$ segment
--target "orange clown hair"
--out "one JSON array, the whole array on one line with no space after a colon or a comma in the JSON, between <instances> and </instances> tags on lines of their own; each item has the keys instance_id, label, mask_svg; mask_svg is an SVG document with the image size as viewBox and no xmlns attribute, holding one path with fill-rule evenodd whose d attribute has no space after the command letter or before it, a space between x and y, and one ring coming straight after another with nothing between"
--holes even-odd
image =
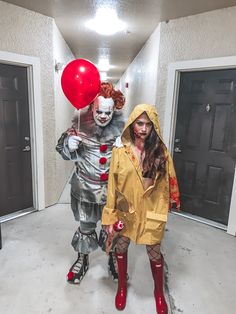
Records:
<instances>
[{"instance_id":1,"label":"orange clown hair","mask_svg":"<svg viewBox=\"0 0 236 314\"><path fill-rule=\"evenodd\" d=\"M116 109L122 109L124 105L125 101L125 98L123 94L120 90L115 90L112 84L107 82L102 82L101 85L101 90L99 94L99 96L103 96L105 98L112 98L114 102L114 105Z\"/></svg>"}]
</instances>

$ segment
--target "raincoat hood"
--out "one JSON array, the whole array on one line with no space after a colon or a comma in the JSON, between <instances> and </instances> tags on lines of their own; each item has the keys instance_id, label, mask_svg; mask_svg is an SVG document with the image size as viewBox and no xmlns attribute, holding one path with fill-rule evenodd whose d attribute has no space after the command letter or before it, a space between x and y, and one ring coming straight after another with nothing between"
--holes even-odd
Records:
<instances>
[{"instance_id":1,"label":"raincoat hood","mask_svg":"<svg viewBox=\"0 0 236 314\"><path fill-rule=\"evenodd\" d=\"M138 104L133 110L129 117L122 133L121 138L123 144L128 144L132 142L129 126L143 113L145 112L153 124L155 130L158 136L161 140L163 143L163 140L161 136L159 120L158 119L158 115L156 109L154 105L146 104Z\"/></svg>"}]
</instances>

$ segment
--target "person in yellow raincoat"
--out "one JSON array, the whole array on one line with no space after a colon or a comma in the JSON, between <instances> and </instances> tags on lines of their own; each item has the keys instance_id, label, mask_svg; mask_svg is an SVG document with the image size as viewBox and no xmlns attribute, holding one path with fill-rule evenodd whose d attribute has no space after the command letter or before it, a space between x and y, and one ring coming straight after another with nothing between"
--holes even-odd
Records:
<instances>
[{"instance_id":1,"label":"person in yellow raincoat","mask_svg":"<svg viewBox=\"0 0 236 314\"><path fill-rule=\"evenodd\" d=\"M103 209L102 220L102 224L110 236L114 233L113 228L113 224L119 220L124 223L124 227L117 237L116 250L116 255L118 266L118 288L115 300L115 305L118 310L123 310L126 304L127 284L127 252L130 240L137 244L145 244L150 262L155 287L154 294L156 302L156 309L158 314L166 314L168 310L163 291L163 272L164 262L163 257L160 251L160 245L163 237L169 209L175 205L178 210L180 206L179 199L179 193L177 181L172 159L162 139L156 110L153 105L141 104L135 107L127 122L121 137L113 149L109 173L107 202Z\"/></svg>"}]
</instances>

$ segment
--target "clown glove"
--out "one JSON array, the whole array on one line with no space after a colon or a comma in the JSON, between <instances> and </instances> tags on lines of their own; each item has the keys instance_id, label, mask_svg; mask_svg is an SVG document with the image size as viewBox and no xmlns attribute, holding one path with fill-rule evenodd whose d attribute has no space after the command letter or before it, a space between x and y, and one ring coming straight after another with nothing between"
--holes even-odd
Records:
<instances>
[{"instance_id":1,"label":"clown glove","mask_svg":"<svg viewBox=\"0 0 236 314\"><path fill-rule=\"evenodd\" d=\"M82 138L81 137L72 135L72 136L69 137L68 142L68 147L70 151L71 152L75 152L73 151L77 150L79 145L82 140Z\"/></svg>"}]
</instances>

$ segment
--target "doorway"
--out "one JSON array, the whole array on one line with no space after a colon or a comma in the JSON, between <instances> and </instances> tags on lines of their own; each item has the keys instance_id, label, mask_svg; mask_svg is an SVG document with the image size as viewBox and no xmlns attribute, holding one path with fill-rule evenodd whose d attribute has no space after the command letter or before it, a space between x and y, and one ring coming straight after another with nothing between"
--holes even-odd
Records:
<instances>
[{"instance_id":1,"label":"doorway","mask_svg":"<svg viewBox=\"0 0 236 314\"><path fill-rule=\"evenodd\" d=\"M180 78L178 104L174 144L174 161L180 188L181 197L182 211L226 225L228 222L235 167L236 153L236 69L229 70L203 71L181 73Z\"/></svg>"},{"instance_id":2,"label":"doorway","mask_svg":"<svg viewBox=\"0 0 236 314\"><path fill-rule=\"evenodd\" d=\"M27 68L13 65L4 64L0 64L0 183L1 187L0 192L0 216L11 214L17 211L33 207L32 182L31 148L29 114L28 85Z\"/></svg>"},{"instance_id":3,"label":"doorway","mask_svg":"<svg viewBox=\"0 0 236 314\"><path fill-rule=\"evenodd\" d=\"M204 59L190 60L171 63L168 68L167 86L167 90L164 121L163 136L164 140L173 156L174 150L175 130L178 105L178 101L180 80L181 74L187 72L208 71L228 69L236 69L236 56L232 56L226 57ZM229 218L226 226L214 222L200 217L189 214L185 214L184 212L176 213L177 215L181 215L193 220L200 221L219 228L227 230L227 233L231 235L236 236L236 174L234 171L234 180L232 190L229 214Z\"/></svg>"},{"instance_id":4,"label":"doorway","mask_svg":"<svg viewBox=\"0 0 236 314\"><path fill-rule=\"evenodd\" d=\"M25 149L23 153L31 154L31 177L32 175L31 184L31 191L33 203L33 210L40 210L45 208L44 174L44 164L43 141L43 132L42 109L41 82L40 58L3 51L0 51L0 63L6 66L14 66L24 69L27 80L28 99L29 105L28 109L29 119L30 141L28 140L28 136L23 136L23 141L20 147L21 149ZM0 223L26 214L31 210L25 210L4 216L0 216ZM24 203L24 207L28 207L29 203ZM9 84L6 80L4 84ZM14 88L15 81L12 83ZM23 167L21 163L19 167ZM14 106L10 107L14 109ZM26 118L27 114L24 115ZM16 117L15 121L17 121ZM29 176L28 181L29 183Z\"/></svg>"}]
</instances>

